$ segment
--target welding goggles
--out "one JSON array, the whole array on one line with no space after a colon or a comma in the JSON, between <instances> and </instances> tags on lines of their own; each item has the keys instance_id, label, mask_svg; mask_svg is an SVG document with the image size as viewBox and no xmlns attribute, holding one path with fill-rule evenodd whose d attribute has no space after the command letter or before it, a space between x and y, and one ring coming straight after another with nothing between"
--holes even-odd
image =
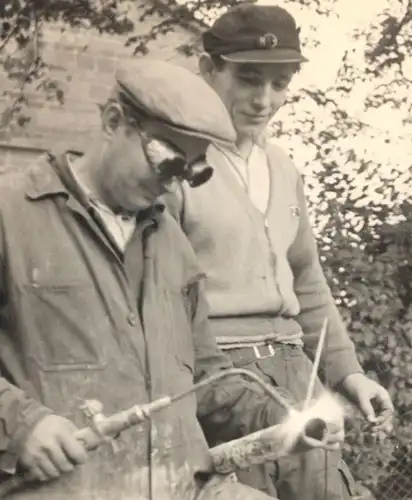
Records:
<instances>
[{"instance_id":1,"label":"welding goggles","mask_svg":"<svg viewBox=\"0 0 412 500\"><path fill-rule=\"evenodd\" d=\"M192 160L188 161L185 153L174 144L165 138L149 134L142 130L141 135L142 143L144 152L149 163L156 173L160 182L164 185L170 184L176 181L180 182L187 181L191 187L197 187L207 182L211 177L213 173L213 169L206 162L206 156L203 154Z\"/></svg>"}]
</instances>

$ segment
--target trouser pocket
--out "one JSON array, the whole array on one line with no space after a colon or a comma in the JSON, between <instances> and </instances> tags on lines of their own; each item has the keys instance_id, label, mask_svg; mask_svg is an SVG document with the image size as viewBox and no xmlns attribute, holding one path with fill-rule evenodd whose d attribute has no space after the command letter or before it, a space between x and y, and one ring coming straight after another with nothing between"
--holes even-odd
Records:
<instances>
[{"instance_id":1,"label":"trouser pocket","mask_svg":"<svg viewBox=\"0 0 412 500\"><path fill-rule=\"evenodd\" d=\"M338 464L338 469L342 477L343 483L347 493L346 498L353 500L375 500L373 496L368 496L362 495L360 491L357 486L356 482L347 465L343 459L341 459Z\"/></svg>"}]
</instances>

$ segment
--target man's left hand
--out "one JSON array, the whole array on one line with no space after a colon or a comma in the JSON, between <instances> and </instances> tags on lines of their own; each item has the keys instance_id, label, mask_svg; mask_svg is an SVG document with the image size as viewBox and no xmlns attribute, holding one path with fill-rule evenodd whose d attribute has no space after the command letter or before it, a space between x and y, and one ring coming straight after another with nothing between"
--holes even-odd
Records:
<instances>
[{"instance_id":1,"label":"man's left hand","mask_svg":"<svg viewBox=\"0 0 412 500\"><path fill-rule=\"evenodd\" d=\"M341 384L343 391L358 407L362 412L368 421L375 429L392 430L392 417L394 412L394 408L389 394L385 388L362 373L353 373L346 377Z\"/></svg>"}]
</instances>

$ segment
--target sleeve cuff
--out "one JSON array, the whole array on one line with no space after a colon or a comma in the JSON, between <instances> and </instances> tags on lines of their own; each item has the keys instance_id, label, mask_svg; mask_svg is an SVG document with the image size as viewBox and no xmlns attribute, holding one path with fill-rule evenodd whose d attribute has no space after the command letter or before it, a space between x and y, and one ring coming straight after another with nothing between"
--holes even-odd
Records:
<instances>
[{"instance_id":1,"label":"sleeve cuff","mask_svg":"<svg viewBox=\"0 0 412 500\"><path fill-rule=\"evenodd\" d=\"M22 449L30 433L40 420L49 415L54 414L49 408L45 407L34 401L33 400L31 406L24 410L19 423L15 432L11 438L6 451L0 458L0 468L8 473L11 468L15 468Z\"/></svg>"},{"instance_id":2,"label":"sleeve cuff","mask_svg":"<svg viewBox=\"0 0 412 500\"><path fill-rule=\"evenodd\" d=\"M334 357L328 360L327 365L327 380L330 387L334 388L338 385L348 376L354 373L365 373L358 361L355 353L348 353L344 354L339 352L339 356Z\"/></svg>"}]
</instances>

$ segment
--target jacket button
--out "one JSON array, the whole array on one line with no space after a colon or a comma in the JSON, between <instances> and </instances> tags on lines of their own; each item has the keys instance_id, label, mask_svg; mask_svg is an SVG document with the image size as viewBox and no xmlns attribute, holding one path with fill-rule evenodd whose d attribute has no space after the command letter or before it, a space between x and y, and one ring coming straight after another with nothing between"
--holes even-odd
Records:
<instances>
[{"instance_id":1,"label":"jacket button","mask_svg":"<svg viewBox=\"0 0 412 500\"><path fill-rule=\"evenodd\" d=\"M138 323L138 318L135 313L130 313L127 318L128 322L131 326L136 326Z\"/></svg>"}]
</instances>

